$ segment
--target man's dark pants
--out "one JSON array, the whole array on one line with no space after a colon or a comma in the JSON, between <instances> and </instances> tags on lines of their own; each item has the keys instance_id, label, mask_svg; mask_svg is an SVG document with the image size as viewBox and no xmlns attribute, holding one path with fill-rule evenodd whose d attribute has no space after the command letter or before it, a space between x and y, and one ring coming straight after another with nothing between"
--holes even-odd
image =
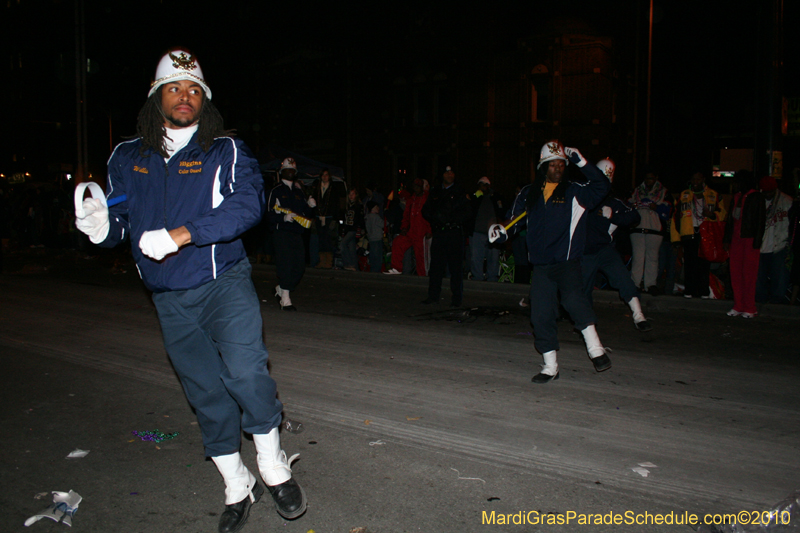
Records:
<instances>
[{"instance_id":1,"label":"man's dark pants","mask_svg":"<svg viewBox=\"0 0 800 533\"><path fill-rule=\"evenodd\" d=\"M561 303L575 323L575 327L580 331L596 322L596 317L584 292L580 260L573 259L565 262L548 265L533 265L530 294L531 322L534 328L535 346L538 352L544 353L561 348L557 337L558 297L560 292Z\"/></svg>"},{"instance_id":2,"label":"man's dark pants","mask_svg":"<svg viewBox=\"0 0 800 533\"><path fill-rule=\"evenodd\" d=\"M460 228L434 232L431 245L431 257L428 294L429 299L438 300L441 294L441 287L445 272L449 267L450 277L450 287L452 295L452 302L457 305L462 304L463 288L463 275L464 237Z\"/></svg>"},{"instance_id":3,"label":"man's dark pants","mask_svg":"<svg viewBox=\"0 0 800 533\"><path fill-rule=\"evenodd\" d=\"M259 302L251 277L251 266L245 258L216 279L194 289L152 294L162 329L165 348L179 377L189 402L196 411L207 456L214 457L239 452L242 430L252 434L265 434L280 424L282 405L276 396L276 386L267 369L268 354L262 338L262 321Z\"/></svg>"},{"instance_id":4,"label":"man's dark pants","mask_svg":"<svg viewBox=\"0 0 800 533\"><path fill-rule=\"evenodd\" d=\"M582 256L581 265L584 291L591 306L593 301L592 294L596 275L598 271L605 275L611 287L619 291L620 296L627 304L632 298L640 296L638 291L632 280L630 271L626 268L619 254L612 245L606 245L596 253Z\"/></svg>"},{"instance_id":5,"label":"man's dark pants","mask_svg":"<svg viewBox=\"0 0 800 533\"><path fill-rule=\"evenodd\" d=\"M692 236L681 238L684 250L684 279L685 285L684 294L696 297L709 296L709 288L710 262L698 256L701 242L700 233L696 233Z\"/></svg>"}]
</instances>

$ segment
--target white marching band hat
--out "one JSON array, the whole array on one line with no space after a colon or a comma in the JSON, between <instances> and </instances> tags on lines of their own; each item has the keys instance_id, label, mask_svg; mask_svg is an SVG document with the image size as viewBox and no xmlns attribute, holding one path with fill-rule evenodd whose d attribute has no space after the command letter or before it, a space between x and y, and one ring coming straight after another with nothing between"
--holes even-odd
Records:
<instances>
[{"instance_id":1,"label":"white marching band hat","mask_svg":"<svg viewBox=\"0 0 800 533\"><path fill-rule=\"evenodd\" d=\"M210 100L212 96L211 90L206 83L201 69L196 59L191 53L180 50L173 50L164 55L159 62L156 72L155 79L151 86L148 96L149 97L161 86L166 83L175 81L186 80L195 81L203 88L206 97Z\"/></svg>"}]
</instances>

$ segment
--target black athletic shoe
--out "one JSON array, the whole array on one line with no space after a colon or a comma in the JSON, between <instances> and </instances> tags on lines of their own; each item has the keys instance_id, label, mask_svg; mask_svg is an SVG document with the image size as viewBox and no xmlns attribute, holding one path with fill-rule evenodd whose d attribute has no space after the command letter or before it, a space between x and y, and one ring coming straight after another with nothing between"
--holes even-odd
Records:
<instances>
[{"instance_id":1,"label":"black athletic shoe","mask_svg":"<svg viewBox=\"0 0 800 533\"><path fill-rule=\"evenodd\" d=\"M278 513L283 517L287 519L294 519L299 517L306 511L307 503L306 496L303 490L292 477L287 481L275 486L268 486L267 488L275 502Z\"/></svg>"},{"instance_id":2,"label":"black athletic shoe","mask_svg":"<svg viewBox=\"0 0 800 533\"><path fill-rule=\"evenodd\" d=\"M553 375L555 376L542 373L539 373L532 378L531 381L538 384L543 384L559 379L559 373Z\"/></svg>"},{"instance_id":3,"label":"black athletic shoe","mask_svg":"<svg viewBox=\"0 0 800 533\"><path fill-rule=\"evenodd\" d=\"M647 332L652 330L653 328L652 327L647 320L645 320L634 324L637 330L638 330L642 332Z\"/></svg>"},{"instance_id":4,"label":"black athletic shoe","mask_svg":"<svg viewBox=\"0 0 800 533\"><path fill-rule=\"evenodd\" d=\"M421 303L425 305L436 304L440 303L438 298L436 299L429 297L424 300Z\"/></svg>"},{"instance_id":5,"label":"black athletic shoe","mask_svg":"<svg viewBox=\"0 0 800 533\"><path fill-rule=\"evenodd\" d=\"M235 533L240 531L246 523L249 515L250 508L254 503L258 502L264 491L263 486L257 481L252 491L253 501L248 496L238 503L227 505L225 510L221 516L218 528L219 533Z\"/></svg>"},{"instance_id":6,"label":"black athletic shoe","mask_svg":"<svg viewBox=\"0 0 800 533\"><path fill-rule=\"evenodd\" d=\"M591 359L596 371L598 372L602 372L611 368L611 362L608 356L604 352L604 354L598 357Z\"/></svg>"}]
</instances>

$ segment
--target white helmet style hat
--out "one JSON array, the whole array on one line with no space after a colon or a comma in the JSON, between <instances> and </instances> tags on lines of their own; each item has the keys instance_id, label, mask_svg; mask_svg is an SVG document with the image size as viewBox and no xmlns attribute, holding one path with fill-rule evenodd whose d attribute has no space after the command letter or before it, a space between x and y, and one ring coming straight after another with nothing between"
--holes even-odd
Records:
<instances>
[{"instance_id":1,"label":"white helmet style hat","mask_svg":"<svg viewBox=\"0 0 800 533\"><path fill-rule=\"evenodd\" d=\"M188 52L180 50L173 50L164 55L159 62L156 72L155 79L151 86L148 96L149 97L161 86L166 83L174 81L189 80L196 82L203 88L206 97L210 100L212 96L211 90L206 83L201 69L198 62L193 55Z\"/></svg>"},{"instance_id":2,"label":"white helmet style hat","mask_svg":"<svg viewBox=\"0 0 800 533\"><path fill-rule=\"evenodd\" d=\"M610 180L608 181L613 181L613 178L615 170L615 164L611 158L605 158L596 164L597 168Z\"/></svg>"},{"instance_id":3,"label":"white helmet style hat","mask_svg":"<svg viewBox=\"0 0 800 533\"><path fill-rule=\"evenodd\" d=\"M536 169L541 167L543 163L557 159L563 160L568 166L569 161L565 153L563 145L558 141L551 141L544 144L540 152L540 159Z\"/></svg>"},{"instance_id":4,"label":"white helmet style hat","mask_svg":"<svg viewBox=\"0 0 800 533\"><path fill-rule=\"evenodd\" d=\"M290 157L284 159L281 165L281 169L279 170L290 169L294 169L296 172L297 168L296 163L294 159Z\"/></svg>"},{"instance_id":5,"label":"white helmet style hat","mask_svg":"<svg viewBox=\"0 0 800 533\"><path fill-rule=\"evenodd\" d=\"M488 177L484 176L485 177L481 177L478 181L479 184L485 184L491 186L491 183Z\"/></svg>"}]
</instances>

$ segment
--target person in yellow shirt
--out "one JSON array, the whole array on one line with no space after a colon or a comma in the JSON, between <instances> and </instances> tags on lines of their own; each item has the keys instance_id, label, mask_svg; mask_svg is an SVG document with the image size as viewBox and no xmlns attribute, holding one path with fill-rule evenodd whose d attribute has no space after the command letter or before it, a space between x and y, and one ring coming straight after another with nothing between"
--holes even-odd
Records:
<instances>
[{"instance_id":1,"label":"person in yellow shirt","mask_svg":"<svg viewBox=\"0 0 800 533\"><path fill-rule=\"evenodd\" d=\"M682 242L684 250L684 279L685 287L684 294L685 298L699 297L705 299L709 298L709 284L710 262L699 255L701 241L700 234L700 225L707 221L721 221L725 219L726 212L722 199L718 193L706 185L704 173L698 171L693 174L690 181L690 187L682 192L679 199L678 207L675 211L671 233L673 242Z\"/></svg>"}]
</instances>

